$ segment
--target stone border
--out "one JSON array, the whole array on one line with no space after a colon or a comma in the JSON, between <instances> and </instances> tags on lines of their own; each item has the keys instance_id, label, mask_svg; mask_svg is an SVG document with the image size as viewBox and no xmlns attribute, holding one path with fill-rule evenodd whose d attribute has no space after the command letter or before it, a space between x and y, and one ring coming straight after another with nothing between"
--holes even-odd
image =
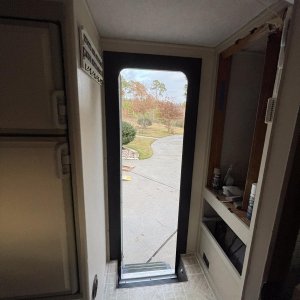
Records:
<instances>
[{"instance_id":1,"label":"stone border","mask_svg":"<svg viewBox=\"0 0 300 300\"><path fill-rule=\"evenodd\" d=\"M131 160L138 160L139 158L139 153L136 151L132 149L122 146L122 159Z\"/></svg>"}]
</instances>

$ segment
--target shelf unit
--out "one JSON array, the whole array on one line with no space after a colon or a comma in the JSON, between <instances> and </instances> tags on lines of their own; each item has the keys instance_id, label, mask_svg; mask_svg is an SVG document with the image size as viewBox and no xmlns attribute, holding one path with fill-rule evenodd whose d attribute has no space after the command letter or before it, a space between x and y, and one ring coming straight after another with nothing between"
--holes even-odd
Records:
<instances>
[{"instance_id":1,"label":"shelf unit","mask_svg":"<svg viewBox=\"0 0 300 300\"><path fill-rule=\"evenodd\" d=\"M247 210L252 182L253 183L257 182L258 178L266 130L265 115L268 100L272 95L275 80L281 37L281 30L268 34L266 42L266 48L264 52L264 58L261 65L262 73L255 64L258 64L257 56L254 52L250 52L253 58L246 57L245 52L236 53L230 56L225 56L226 50L220 54L217 85L210 154L207 183L210 188L212 180L214 167L221 168L224 176L227 169L232 162L237 171L234 179L244 191L243 198L243 211ZM232 161L228 162L229 159L234 160L234 156L237 156L237 161ZM244 55L244 59L238 59L238 55ZM258 82L258 76L262 77ZM251 110L253 112L251 116L249 116ZM242 103L244 99L249 100ZM253 83L257 78L257 83ZM230 132L234 132L234 136Z\"/></svg>"},{"instance_id":2,"label":"shelf unit","mask_svg":"<svg viewBox=\"0 0 300 300\"><path fill-rule=\"evenodd\" d=\"M207 178L207 184L203 191L202 197L203 205L199 239L198 257L209 280L220 299L227 300L241 299L245 275L247 271L249 254L252 238L253 223L257 215L253 215L251 221L247 218L247 208L252 184L258 182L258 178L265 171L260 168L267 126L265 119L268 99L272 97L275 81L282 33L280 25L276 30L270 28L267 23L259 27L227 49L220 53L216 88L216 92ZM235 185L243 189L242 206L239 210L222 195L222 189L216 191L211 188L214 168L221 168L221 182L224 182L224 176L230 164L233 164ZM242 250L237 254L230 241L238 241ZM258 43L253 48L253 41ZM256 196L255 203L260 200ZM254 53L258 48L260 53ZM248 47L248 51L241 51Z\"/></svg>"}]
</instances>

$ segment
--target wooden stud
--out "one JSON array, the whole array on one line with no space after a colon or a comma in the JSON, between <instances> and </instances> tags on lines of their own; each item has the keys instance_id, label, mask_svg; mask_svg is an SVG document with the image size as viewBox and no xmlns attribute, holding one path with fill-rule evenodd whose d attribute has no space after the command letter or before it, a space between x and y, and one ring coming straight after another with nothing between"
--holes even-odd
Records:
<instances>
[{"instance_id":1,"label":"wooden stud","mask_svg":"<svg viewBox=\"0 0 300 300\"><path fill-rule=\"evenodd\" d=\"M265 121L265 116L268 98L272 97L273 90L276 76L278 59L280 49L281 37L281 31L277 31L277 32L270 34L268 38L263 75L260 97L257 110L256 116L255 127L253 136L247 175L245 189L243 199L243 209L247 210L252 183L257 182L258 178L262 155L265 137L267 126L264 121Z\"/></svg>"},{"instance_id":2,"label":"wooden stud","mask_svg":"<svg viewBox=\"0 0 300 300\"><path fill-rule=\"evenodd\" d=\"M212 133L209 164L208 173L208 177L207 186L211 186L213 175L213 171L215 167L220 167L221 153L222 147L225 118L227 99L229 86L231 67L231 57L223 58L220 54L219 61L218 76L217 80L216 97L215 103L213 124Z\"/></svg>"}]
</instances>

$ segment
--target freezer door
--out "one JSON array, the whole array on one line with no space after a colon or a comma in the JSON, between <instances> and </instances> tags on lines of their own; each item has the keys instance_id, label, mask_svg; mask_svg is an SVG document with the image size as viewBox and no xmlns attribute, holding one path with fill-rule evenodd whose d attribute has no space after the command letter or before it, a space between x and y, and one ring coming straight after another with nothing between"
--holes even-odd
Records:
<instances>
[{"instance_id":1,"label":"freezer door","mask_svg":"<svg viewBox=\"0 0 300 300\"><path fill-rule=\"evenodd\" d=\"M1 42L0 61L1 70L0 75L0 129L15 132L27 130L49 130L58 129L62 130L66 128L66 124L63 75L62 58L59 29L57 25L45 22L13 21L0 19L0 38Z\"/></svg>"},{"instance_id":2,"label":"freezer door","mask_svg":"<svg viewBox=\"0 0 300 300\"><path fill-rule=\"evenodd\" d=\"M68 166L67 148L63 141L32 141L28 142L22 141L0 141L0 250L0 299L6 299L10 297L64 294L74 294L77 290L77 272L74 224L71 187Z\"/></svg>"}]
</instances>

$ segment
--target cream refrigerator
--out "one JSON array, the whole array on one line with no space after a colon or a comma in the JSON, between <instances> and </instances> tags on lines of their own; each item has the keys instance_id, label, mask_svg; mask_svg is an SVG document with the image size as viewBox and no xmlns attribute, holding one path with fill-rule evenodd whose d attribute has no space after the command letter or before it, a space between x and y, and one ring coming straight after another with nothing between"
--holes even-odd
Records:
<instances>
[{"instance_id":1,"label":"cream refrigerator","mask_svg":"<svg viewBox=\"0 0 300 300\"><path fill-rule=\"evenodd\" d=\"M75 233L71 173L70 152L68 140L67 112L64 88L62 51L59 25L53 23L24 20L12 20L0 19L1 48L0 53L0 124L0 300L19 297L31 298L45 296L75 294L78 289Z\"/></svg>"}]
</instances>

